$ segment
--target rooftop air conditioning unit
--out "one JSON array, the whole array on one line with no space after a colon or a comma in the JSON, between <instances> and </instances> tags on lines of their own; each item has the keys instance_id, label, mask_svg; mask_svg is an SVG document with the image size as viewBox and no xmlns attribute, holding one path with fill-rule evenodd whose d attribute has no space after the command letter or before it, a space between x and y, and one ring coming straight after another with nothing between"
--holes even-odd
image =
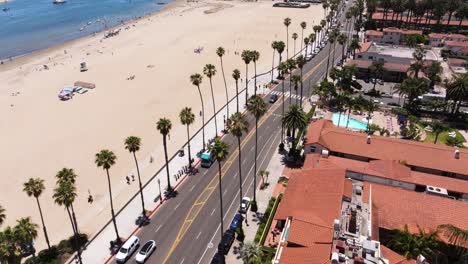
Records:
<instances>
[{"instance_id":1,"label":"rooftop air conditioning unit","mask_svg":"<svg viewBox=\"0 0 468 264\"><path fill-rule=\"evenodd\" d=\"M324 158L328 158L329 154L329 151L326 149L322 149L321 154L322 157Z\"/></svg>"},{"instance_id":2,"label":"rooftop air conditioning unit","mask_svg":"<svg viewBox=\"0 0 468 264\"><path fill-rule=\"evenodd\" d=\"M448 196L448 192L447 189L439 187L433 186L426 186L426 191L424 191L428 194L436 195L441 196L447 197Z\"/></svg>"}]
</instances>

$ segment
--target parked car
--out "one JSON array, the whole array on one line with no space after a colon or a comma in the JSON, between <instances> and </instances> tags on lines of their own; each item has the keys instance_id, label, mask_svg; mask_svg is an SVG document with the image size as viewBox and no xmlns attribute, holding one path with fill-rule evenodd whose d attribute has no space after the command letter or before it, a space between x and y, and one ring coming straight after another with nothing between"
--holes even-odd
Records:
<instances>
[{"instance_id":1,"label":"parked car","mask_svg":"<svg viewBox=\"0 0 468 264\"><path fill-rule=\"evenodd\" d=\"M248 197L243 197L241 202L240 209L239 208L240 213L247 213L248 210L250 205L251 199Z\"/></svg>"},{"instance_id":2,"label":"parked car","mask_svg":"<svg viewBox=\"0 0 468 264\"><path fill-rule=\"evenodd\" d=\"M127 261L131 256L138 248L140 245L140 241L138 237L136 236L132 236L126 241L120 249L116 256L116 259L117 263L123 263Z\"/></svg>"},{"instance_id":3,"label":"parked car","mask_svg":"<svg viewBox=\"0 0 468 264\"><path fill-rule=\"evenodd\" d=\"M141 249L137 254L135 258L136 262L139 263L145 263L146 261L155 250L156 248L156 243L154 240L150 240L146 242Z\"/></svg>"},{"instance_id":4,"label":"parked car","mask_svg":"<svg viewBox=\"0 0 468 264\"><path fill-rule=\"evenodd\" d=\"M374 78L372 78L370 79L371 83L376 84L377 80Z\"/></svg>"},{"instance_id":5,"label":"parked car","mask_svg":"<svg viewBox=\"0 0 468 264\"><path fill-rule=\"evenodd\" d=\"M311 55L307 55L306 58L307 61L309 61L314 57Z\"/></svg>"},{"instance_id":6,"label":"parked car","mask_svg":"<svg viewBox=\"0 0 468 264\"><path fill-rule=\"evenodd\" d=\"M390 102L386 104L390 106L395 106L399 107L401 105L395 102Z\"/></svg>"},{"instance_id":7,"label":"parked car","mask_svg":"<svg viewBox=\"0 0 468 264\"><path fill-rule=\"evenodd\" d=\"M234 231L238 228L237 227L241 226L243 218L243 216L239 213L237 213L234 217L231 223L229 228L230 230Z\"/></svg>"},{"instance_id":8,"label":"parked car","mask_svg":"<svg viewBox=\"0 0 468 264\"><path fill-rule=\"evenodd\" d=\"M385 82L381 79L377 79L377 83L380 85L383 85L384 83Z\"/></svg>"},{"instance_id":9,"label":"parked car","mask_svg":"<svg viewBox=\"0 0 468 264\"><path fill-rule=\"evenodd\" d=\"M362 89L362 85L358 82L355 80L351 82L351 86L359 90Z\"/></svg>"},{"instance_id":10,"label":"parked car","mask_svg":"<svg viewBox=\"0 0 468 264\"><path fill-rule=\"evenodd\" d=\"M273 94L270 96L269 103L273 103L272 104L276 102L278 98L278 95L274 94Z\"/></svg>"},{"instance_id":11,"label":"parked car","mask_svg":"<svg viewBox=\"0 0 468 264\"><path fill-rule=\"evenodd\" d=\"M224 264L225 262L225 260L224 255L219 253L219 250L213 257L210 263L211 264Z\"/></svg>"},{"instance_id":12,"label":"parked car","mask_svg":"<svg viewBox=\"0 0 468 264\"><path fill-rule=\"evenodd\" d=\"M352 76L352 81L356 81L357 79L355 75Z\"/></svg>"},{"instance_id":13,"label":"parked car","mask_svg":"<svg viewBox=\"0 0 468 264\"><path fill-rule=\"evenodd\" d=\"M223 235L222 239L218 245L218 253L225 255L229 252L231 246L235 238L235 231L231 230L226 230L224 234Z\"/></svg>"}]
</instances>

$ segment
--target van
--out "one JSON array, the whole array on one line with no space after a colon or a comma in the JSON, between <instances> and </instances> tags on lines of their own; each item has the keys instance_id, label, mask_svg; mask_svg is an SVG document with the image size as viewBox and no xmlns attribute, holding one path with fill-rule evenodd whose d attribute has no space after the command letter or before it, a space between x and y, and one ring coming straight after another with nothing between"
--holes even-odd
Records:
<instances>
[{"instance_id":1,"label":"van","mask_svg":"<svg viewBox=\"0 0 468 264\"><path fill-rule=\"evenodd\" d=\"M117 263L123 263L127 261L131 256L138 248L140 245L140 241L138 237L137 236L133 236L128 239L120 249L116 256L116 259Z\"/></svg>"},{"instance_id":2,"label":"van","mask_svg":"<svg viewBox=\"0 0 468 264\"><path fill-rule=\"evenodd\" d=\"M203 153L202 153L200 157L201 159L201 167L206 168L210 168L213 163L214 163L215 159L214 155L213 155L208 151Z\"/></svg>"}]
</instances>

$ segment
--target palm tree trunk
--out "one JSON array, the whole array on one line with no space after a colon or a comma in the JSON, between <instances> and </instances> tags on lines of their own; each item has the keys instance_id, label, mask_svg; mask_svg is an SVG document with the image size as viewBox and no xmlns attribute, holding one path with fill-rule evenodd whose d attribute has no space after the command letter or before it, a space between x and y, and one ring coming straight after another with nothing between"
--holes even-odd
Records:
<instances>
[{"instance_id":1,"label":"palm tree trunk","mask_svg":"<svg viewBox=\"0 0 468 264\"><path fill-rule=\"evenodd\" d=\"M146 216L145 206L144 201L143 190L142 186L141 179L138 162L136 157L136 153L134 151L133 154L137 170L139 185L141 199L142 207L142 215L145 216ZM189 146L189 156L190 154L190 144Z\"/></svg>"},{"instance_id":2,"label":"palm tree trunk","mask_svg":"<svg viewBox=\"0 0 468 264\"><path fill-rule=\"evenodd\" d=\"M227 112L226 116L228 119L230 115L229 114L229 100L227 86L224 70L222 57L220 57L221 67L223 78L224 83L225 87L226 99L226 104Z\"/></svg>"},{"instance_id":3,"label":"palm tree trunk","mask_svg":"<svg viewBox=\"0 0 468 264\"><path fill-rule=\"evenodd\" d=\"M254 75L255 73L254 78L254 95L258 94L257 93L257 78L256 65L256 61L254 61Z\"/></svg>"},{"instance_id":4,"label":"palm tree trunk","mask_svg":"<svg viewBox=\"0 0 468 264\"><path fill-rule=\"evenodd\" d=\"M239 137L237 137L238 145L238 152L239 150L238 157L239 175L239 194L240 205L242 202L242 196L243 198L242 191L242 172L241 149L241 138Z\"/></svg>"},{"instance_id":5,"label":"palm tree trunk","mask_svg":"<svg viewBox=\"0 0 468 264\"><path fill-rule=\"evenodd\" d=\"M256 117L255 122L255 152L254 169L254 185L253 200L256 201L256 186L257 182L256 178L257 172L257 155L258 135L258 120Z\"/></svg>"},{"instance_id":6,"label":"palm tree trunk","mask_svg":"<svg viewBox=\"0 0 468 264\"><path fill-rule=\"evenodd\" d=\"M192 168L192 163L191 152L190 139L190 135L189 126L187 123L187 133L188 143L187 141L188 147L188 156L189 164L189 168Z\"/></svg>"},{"instance_id":7,"label":"palm tree trunk","mask_svg":"<svg viewBox=\"0 0 468 264\"><path fill-rule=\"evenodd\" d=\"M78 226L76 218L76 216L73 205L72 203L70 206L72 212L72 216L75 226L76 229L75 238L77 249L77 253L79 261L79 263L82 263L81 254L81 245L79 243L79 236L78 238L79 233Z\"/></svg>"},{"instance_id":8,"label":"palm tree trunk","mask_svg":"<svg viewBox=\"0 0 468 264\"><path fill-rule=\"evenodd\" d=\"M247 105L248 97L248 64L246 64L246 74L245 78L246 78L245 80L246 94L245 101L246 99L246 103Z\"/></svg>"},{"instance_id":9,"label":"palm tree trunk","mask_svg":"<svg viewBox=\"0 0 468 264\"><path fill-rule=\"evenodd\" d=\"M69 218L70 221L72 226L74 239L75 246L78 250L77 249L77 254L79 262L80 263L82 263L81 254L79 249L79 242L77 238L77 232L78 234L75 223L73 220L72 216L70 212L70 209L67 205L66 208Z\"/></svg>"},{"instance_id":10,"label":"palm tree trunk","mask_svg":"<svg viewBox=\"0 0 468 264\"><path fill-rule=\"evenodd\" d=\"M434 144L436 144L437 143L440 132L437 132L435 137Z\"/></svg>"},{"instance_id":11,"label":"palm tree trunk","mask_svg":"<svg viewBox=\"0 0 468 264\"><path fill-rule=\"evenodd\" d=\"M285 92L285 86L284 81L283 79L282 86L282 119L284 118L285 106L285 98L284 94ZM283 144L284 140L284 126L282 123L281 128L281 141Z\"/></svg>"},{"instance_id":12,"label":"palm tree trunk","mask_svg":"<svg viewBox=\"0 0 468 264\"><path fill-rule=\"evenodd\" d=\"M447 25L450 25L450 23L453 12L449 12L449 16L448 20Z\"/></svg>"},{"instance_id":13,"label":"palm tree trunk","mask_svg":"<svg viewBox=\"0 0 468 264\"><path fill-rule=\"evenodd\" d=\"M303 48L303 44L304 40L303 35L304 29L302 29L301 36L301 50L300 48L301 52Z\"/></svg>"},{"instance_id":14,"label":"palm tree trunk","mask_svg":"<svg viewBox=\"0 0 468 264\"><path fill-rule=\"evenodd\" d=\"M166 135L164 133L163 138L163 142L165 158L165 163L167 175L168 186L167 189L168 191L172 190L172 188L170 182L170 175L168 163L167 145Z\"/></svg>"},{"instance_id":15,"label":"palm tree trunk","mask_svg":"<svg viewBox=\"0 0 468 264\"><path fill-rule=\"evenodd\" d=\"M118 231L117 225L116 223L114 209L113 205L112 192L111 184L110 179L109 171L107 168L106 170L108 182L108 185L110 201L111 211L112 219L116 235L117 238L116 239L117 242L120 242L120 237Z\"/></svg>"},{"instance_id":16,"label":"palm tree trunk","mask_svg":"<svg viewBox=\"0 0 468 264\"><path fill-rule=\"evenodd\" d=\"M239 99L238 84L238 80L236 80L236 100L237 112L239 112Z\"/></svg>"},{"instance_id":17,"label":"palm tree trunk","mask_svg":"<svg viewBox=\"0 0 468 264\"><path fill-rule=\"evenodd\" d=\"M42 211L40 203L38 197L35 197L36 199L40 214L42 224L43 228L44 235L49 251L50 249L50 243L44 220Z\"/></svg>"},{"instance_id":18,"label":"palm tree trunk","mask_svg":"<svg viewBox=\"0 0 468 264\"><path fill-rule=\"evenodd\" d=\"M333 44L333 50L332 63L332 67L334 67L335 59L336 45L336 40Z\"/></svg>"},{"instance_id":19,"label":"palm tree trunk","mask_svg":"<svg viewBox=\"0 0 468 264\"><path fill-rule=\"evenodd\" d=\"M300 95L300 105L302 108L303 96L303 70L302 68L300 69L301 79Z\"/></svg>"},{"instance_id":20,"label":"palm tree trunk","mask_svg":"<svg viewBox=\"0 0 468 264\"><path fill-rule=\"evenodd\" d=\"M287 36L286 41L287 39L286 47L287 59L289 59L289 39L288 26L286 26L287 32Z\"/></svg>"},{"instance_id":21,"label":"palm tree trunk","mask_svg":"<svg viewBox=\"0 0 468 264\"><path fill-rule=\"evenodd\" d=\"M338 128L340 126L341 116L341 107L340 106L338 113L339 111L338 125L337 123Z\"/></svg>"},{"instance_id":22,"label":"palm tree trunk","mask_svg":"<svg viewBox=\"0 0 468 264\"><path fill-rule=\"evenodd\" d=\"M204 104L203 99L199 85L197 85L198 90L199 92L202 108L202 129L203 145L203 150L204 150L206 145L205 136L205 120L204 115L205 113L204 108ZM236 84L237 86L237 82L236 80Z\"/></svg>"},{"instance_id":23,"label":"palm tree trunk","mask_svg":"<svg viewBox=\"0 0 468 264\"><path fill-rule=\"evenodd\" d=\"M350 108L349 107L347 119L346 128L348 128L350 118L350 114L352 109Z\"/></svg>"},{"instance_id":24,"label":"palm tree trunk","mask_svg":"<svg viewBox=\"0 0 468 264\"><path fill-rule=\"evenodd\" d=\"M293 55L293 58L296 54L296 39L294 39ZM302 43L301 44L302 46Z\"/></svg>"},{"instance_id":25,"label":"palm tree trunk","mask_svg":"<svg viewBox=\"0 0 468 264\"><path fill-rule=\"evenodd\" d=\"M272 63L271 78L271 83L273 83L274 71L274 61L275 53L275 49L273 49Z\"/></svg>"},{"instance_id":26,"label":"palm tree trunk","mask_svg":"<svg viewBox=\"0 0 468 264\"><path fill-rule=\"evenodd\" d=\"M331 44L329 44L329 48L327 60L327 65L326 69L325 80L329 79L328 78L329 61L330 60Z\"/></svg>"},{"instance_id":27,"label":"palm tree trunk","mask_svg":"<svg viewBox=\"0 0 468 264\"><path fill-rule=\"evenodd\" d=\"M289 91L290 91L289 98L289 103L291 106L292 102L292 77L293 73L292 75L292 69L290 73L289 72L290 76Z\"/></svg>"},{"instance_id":28,"label":"palm tree trunk","mask_svg":"<svg viewBox=\"0 0 468 264\"><path fill-rule=\"evenodd\" d=\"M220 207L220 214L221 232L220 230L221 240L222 240L224 230L223 217L223 207L222 190L222 181L221 168L221 164L219 160L218 162L219 172L218 177L219 175L219 183Z\"/></svg>"},{"instance_id":29,"label":"palm tree trunk","mask_svg":"<svg viewBox=\"0 0 468 264\"><path fill-rule=\"evenodd\" d=\"M210 76L209 80L210 82L210 86L212 98L213 108L214 114L215 130L215 137L217 137L218 136L217 131L217 126L216 109L214 95L212 84L212 79Z\"/></svg>"},{"instance_id":30,"label":"palm tree trunk","mask_svg":"<svg viewBox=\"0 0 468 264\"><path fill-rule=\"evenodd\" d=\"M292 139L292 143L291 150L290 154L291 152L292 154L295 153L296 146L295 145L296 129L294 128L292 128L292 134L291 132Z\"/></svg>"}]
</instances>

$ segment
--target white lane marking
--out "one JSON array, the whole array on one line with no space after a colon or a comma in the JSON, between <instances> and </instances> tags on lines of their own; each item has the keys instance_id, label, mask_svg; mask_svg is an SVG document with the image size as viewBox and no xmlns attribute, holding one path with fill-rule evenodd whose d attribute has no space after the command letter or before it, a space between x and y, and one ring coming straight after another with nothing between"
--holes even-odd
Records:
<instances>
[{"instance_id":1,"label":"white lane marking","mask_svg":"<svg viewBox=\"0 0 468 264\"><path fill-rule=\"evenodd\" d=\"M185 260L185 259L184 257L180 263L181 264L183 264Z\"/></svg>"},{"instance_id":2,"label":"white lane marking","mask_svg":"<svg viewBox=\"0 0 468 264\"><path fill-rule=\"evenodd\" d=\"M191 187L190 192L192 192L195 186L195 185Z\"/></svg>"},{"instance_id":3,"label":"white lane marking","mask_svg":"<svg viewBox=\"0 0 468 264\"><path fill-rule=\"evenodd\" d=\"M157 233L159 230L163 225L161 225L156 229L155 233Z\"/></svg>"},{"instance_id":4,"label":"white lane marking","mask_svg":"<svg viewBox=\"0 0 468 264\"><path fill-rule=\"evenodd\" d=\"M224 197L227 191L227 189L225 189L223 193L223 195Z\"/></svg>"},{"instance_id":5,"label":"white lane marking","mask_svg":"<svg viewBox=\"0 0 468 264\"><path fill-rule=\"evenodd\" d=\"M202 232L200 231L196 238L197 241Z\"/></svg>"},{"instance_id":6,"label":"white lane marking","mask_svg":"<svg viewBox=\"0 0 468 264\"><path fill-rule=\"evenodd\" d=\"M174 207L174 211L180 206L181 202Z\"/></svg>"},{"instance_id":7,"label":"white lane marking","mask_svg":"<svg viewBox=\"0 0 468 264\"><path fill-rule=\"evenodd\" d=\"M214 208L211 213L211 217L213 215L216 209L217 208Z\"/></svg>"}]
</instances>

